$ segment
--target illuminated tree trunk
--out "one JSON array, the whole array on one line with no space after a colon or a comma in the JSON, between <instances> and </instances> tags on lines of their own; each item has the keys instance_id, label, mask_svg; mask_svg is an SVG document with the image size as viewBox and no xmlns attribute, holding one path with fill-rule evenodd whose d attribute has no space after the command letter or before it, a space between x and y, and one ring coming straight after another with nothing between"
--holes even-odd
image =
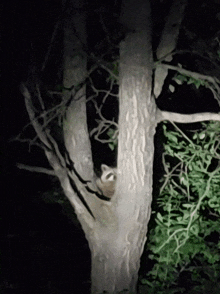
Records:
<instances>
[{"instance_id":1,"label":"illuminated tree trunk","mask_svg":"<svg viewBox=\"0 0 220 294\"><path fill-rule=\"evenodd\" d=\"M92 254L92 294L105 293L127 293L131 294L136 293L136 288L141 257L146 239L147 227L151 212L153 159L154 149L153 141L156 123L155 115L156 111L155 101L151 99L151 77L152 61L150 39L147 30L141 32L139 31L128 36L123 42L121 46L120 65L120 112L119 127L118 172L116 191L109 206L110 213L106 215L102 222L96 224L92 238L88 239Z\"/></svg>"},{"instance_id":2,"label":"illuminated tree trunk","mask_svg":"<svg viewBox=\"0 0 220 294\"><path fill-rule=\"evenodd\" d=\"M151 212L150 208L152 197L152 175L154 147L153 140L156 124L156 108L155 101L151 97L152 54L150 32L150 7L148 2L142 0L137 7L137 2L133 1L134 12L131 23L125 23L134 33L128 35L121 45L120 54L120 107L119 130L118 163L118 174L116 191L110 203L93 197L81 189L82 194L93 216L87 215L88 211L82 214L73 201L74 191L66 193L74 207L83 228L91 250L92 266L91 278L92 282L91 294L109 293L113 294L120 293L135 294L136 290L140 260L146 239L147 227ZM91 175L86 168L86 162L90 156L85 128L85 102L83 98L73 100L68 110L64 128L65 142L66 147L72 161L77 170L84 179L88 179ZM72 56L74 40L71 40L71 30L69 31L67 26L64 53L65 51L64 87L70 87L76 83L77 73L83 73L83 62L81 70L74 66L74 60ZM130 13L125 1L124 12L125 20L130 19L125 16ZM77 180L72 172L68 174L75 181ZM77 95L84 95L83 91ZM63 184L64 190L68 190Z\"/></svg>"},{"instance_id":3,"label":"illuminated tree trunk","mask_svg":"<svg viewBox=\"0 0 220 294\"><path fill-rule=\"evenodd\" d=\"M92 294L105 293L125 293L134 294L136 291L140 261L146 239L147 227L151 212L152 188L152 173L154 148L153 141L156 123L156 106L154 101L151 96L152 54L150 32L150 7L148 1L140 1L139 6L135 0L131 1L134 14L129 18L130 11L125 2L123 20L132 19L132 23L125 23L134 33L128 35L121 44L120 51L120 93L119 97L120 101L118 161L118 173L116 191L109 206L109 212L101 222L97 224L92 237L89 241L92 254Z\"/></svg>"}]
</instances>

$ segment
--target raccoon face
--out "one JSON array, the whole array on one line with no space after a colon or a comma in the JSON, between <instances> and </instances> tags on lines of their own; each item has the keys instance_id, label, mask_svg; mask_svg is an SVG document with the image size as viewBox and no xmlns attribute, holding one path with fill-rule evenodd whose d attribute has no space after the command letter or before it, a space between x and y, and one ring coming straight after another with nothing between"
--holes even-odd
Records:
<instances>
[{"instance_id":1,"label":"raccoon face","mask_svg":"<svg viewBox=\"0 0 220 294\"><path fill-rule=\"evenodd\" d=\"M102 191L103 195L109 198L111 198L113 195L115 191L115 186L117 175L116 171L118 170L116 168L112 168L104 164L101 165L102 174L100 178L98 179L97 179L96 183L99 189Z\"/></svg>"},{"instance_id":2,"label":"raccoon face","mask_svg":"<svg viewBox=\"0 0 220 294\"><path fill-rule=\"evenodd\" d=\"M116 168L112 168L104 164L102 164L101 167L102 172L101 179L102 182L116 181Z\"/></svg>"}]
</instances>

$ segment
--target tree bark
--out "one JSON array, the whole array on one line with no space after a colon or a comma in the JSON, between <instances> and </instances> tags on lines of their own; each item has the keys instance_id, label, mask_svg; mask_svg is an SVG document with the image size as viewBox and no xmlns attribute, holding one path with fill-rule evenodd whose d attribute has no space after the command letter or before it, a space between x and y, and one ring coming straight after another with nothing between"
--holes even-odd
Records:
<instances>
[{"instance_id":1,"label":"tree bark","mask_svg":"<svg viewBox=\"0 0 220 294\"><path fill-rule=\"evenodd\" d=\"M156 55L158 60L162 60L168 62L172 61L172 51L176 48L177 40L179 33L180 26L184 16L184 11L188 1L186 0L180 0L176 1L174 0L172 3L169 14L166 19L166 22L162 34L159 45L157 49ZM158 63L155 70L154 89L154 95L156 99L159 96L162 90L163 85L168 73L168 69L163 67Z\"/></svg>"},{"instance_id":2,"label":"tree bark","mask_svg":"<svg viewBox=\"0 0 220 294\"><path fill-rule=\"evenodd\" d=\"M154 99L151 98L152 71L153 65L150 32L150 6L148 1L136 1L132 0L123 2L122 22L134 32L129 34L121 44L120 51L120 96L119 94L120 106L118 152L118 174L117 178L116 191L109 204L105 209L107 213L101 222L96 222L93 232L88 239L92 255L92 294L109 293L113 294L120 293L136 294L137 288L138 272L140 264L140 260L146 239L147 227L151 212L152 188L153 157L154 151L154 136L156 124L156 107Z\"/></svg>"},{"instance_id":3,"label":"tree bark","mask_svg":"<svg viewBox=\"0 0 220 294\"><path fill-rule=\"evenodd\" d=\"M71 88L71 91L65 91L64 96L65 100L72 100L67 110L63 128L65 145L71 159L74 163L76 169L85 179L90 178L93 173L91 146L89 138L87 126L86 103L86 89L85 85L78 89L80 83L85 81L87 74L87 57L82 46L86 44L86 20L85 13L82 13L83 5L83 1L69 1L68 10L66 14L64 25L64 56L63 60L64 64L63 79L63 84L65 88Z\"/></svg>"}]
</instances>

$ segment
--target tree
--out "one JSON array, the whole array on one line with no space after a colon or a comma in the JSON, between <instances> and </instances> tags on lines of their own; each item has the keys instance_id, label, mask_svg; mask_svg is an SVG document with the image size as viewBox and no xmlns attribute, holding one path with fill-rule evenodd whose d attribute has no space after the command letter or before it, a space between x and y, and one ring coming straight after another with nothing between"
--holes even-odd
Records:
<instances>
[{"instance_id":1,"label":"tree","mask_svg":"<svg viewBox=\"0 0 220 294\"><path fill-rule=\"evenodd\" d=\"M63 91L61 103L49 109L41 97L38 85L36 89L37 95L33 95L26 85L22 87L26 107L30 120L52 169L33 168L22 165L18 167L54 174L58 178L66 196L72 205L82 226L89 244L92 258L91 293L136 293L136 287L141 257L146 240L147 227L151 214L154 137L156 126L161 120L167 120L184 123L208 120L220 120L220 115L212 113L199 113L187 115L160 110L156 105L155 100L161 93L169 69L176 71L181 75L204 81L217 99L220 92L218 79L213 77L196 73L171 64L187 0L173 1L157 50L157 63L153 62L151 31L151 20L150 1L138 0L124 0L121 9L121 21L126 32L125 37L120 43L119 76L119 104L117 178L116 189L111 201L104 201L96 185L93 167L91 148L87 126L86 107L86 95L85 82L90 73L86 71L86 55L83 49L86 45L85 18L83 1L70 2L65 12L64 41L64 56ZM52 135L51 126L51 120L58 122L58 113L60 118L59 125L62 129L63 138L65 146L62 151L59 144Z\"/></svg>"}]
</instances>

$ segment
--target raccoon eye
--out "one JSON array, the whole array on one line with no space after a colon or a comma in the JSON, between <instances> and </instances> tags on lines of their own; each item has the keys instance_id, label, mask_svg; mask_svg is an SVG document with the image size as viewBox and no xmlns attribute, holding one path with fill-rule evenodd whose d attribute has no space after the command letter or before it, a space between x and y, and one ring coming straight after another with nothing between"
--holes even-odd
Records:
<instances>
[{"instance_id":1,"label":"raccoon eye","mask_svg":"<svg viewBox=\"0 0 220 294\"><path fill-rule=\"evenodd\" d=\"M114 178L114 174L113 173L109 173L106 177L106 179L108 179L112 177Z\"/></svg>"},{"instance_id":2,"label":"raccoon eye","mask_svg":"<svg viewBox=\"0 0 220 294\"><path fill-rule=\"evenodd\" d=\"M115 181L116 179L116 175L113 173L108 173L110 174L106 175L106 180Z\"/></svg>"}]
</instances>

